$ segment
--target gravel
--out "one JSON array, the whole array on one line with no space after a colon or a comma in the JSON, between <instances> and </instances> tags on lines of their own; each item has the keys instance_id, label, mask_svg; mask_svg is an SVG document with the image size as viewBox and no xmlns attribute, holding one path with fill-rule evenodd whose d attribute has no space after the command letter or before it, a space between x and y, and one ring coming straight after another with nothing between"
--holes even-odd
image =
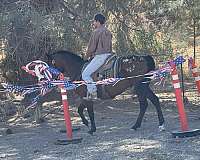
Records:
<instances>
[{"instance_id":1,"label":"gravel","mask_svg":"<svg viewBox=\"0 0 200 160\"><path fill-rule=\"evenodd\" d=\"M75 114L76 108L71 108L74 115L72 118L73 127L81 127L81 130L73 132L73 138L83 138L82 143L65 145L55 145L55 142L59 139L66 139L66 133L60 133L60 129L64 129L64 122L62 114L50 114L46 117L46 121L40 125L32 123L30 119L22 119L15 124L9 124L9 127L14 133L6 135L5 131L8 127L5 123L0 124L0 160L82 160L155 160L200 160L200 136L188 138L172 138L170 131L178 130L180 126L178 116L174 95L171 91L162 93L157 92L160 98L163 112L166 122L166 131L162 132L159 132L158 127L158 119L155 109L152 104L150 104L145 115L145 118L140 129L136 131L130 129L137 117L139 109L139 105L137 99L132 100L131 96L126 94L117 97L112 101L105 101L95 105L95 116L97 128L97 132L92 136L87 133L88 128L82 125L79 117ZM200 128L200 98L195 91L187 92L186 94L190 103L185 106L189 121L190 128Z\"/></svg>"}]
</instances>

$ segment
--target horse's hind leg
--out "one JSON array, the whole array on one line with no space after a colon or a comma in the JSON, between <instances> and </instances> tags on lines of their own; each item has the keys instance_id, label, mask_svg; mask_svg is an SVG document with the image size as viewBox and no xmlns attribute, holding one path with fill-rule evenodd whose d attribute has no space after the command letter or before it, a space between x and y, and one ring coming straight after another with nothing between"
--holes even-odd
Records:
<instances>
[{"instance_id":1,"label":"horse's hind leg","mask_svg":"<svg viewBox=\"0 0 200 160\"><path fill-rule=\"evenodd\" d=\"M83 112L86 107L83 103L81 103L78 108L78 112L84 125L88 126L88 121L85 117L83 113Z\"/></svg>"},{"instance_id":2,"label":"horse's hind leg","mask_svg":"<svg viewBox=\"0 0 200 160\"><path fill-rule=\"evenodd\" d=\"M141 124L145 113L148 106L148 104L145 91L143 87L139 86L136 86L135 88L137 96L138 96L138 98L140 106L140 111L135 124L134 125L133 127L132 125L132 129L136 130L136 129L141 127Z\"/></svg>"},{"instance_id":3,"label":"horse's hind leg","mask_svg":"<svg viewBox=\"0 0 200 160\"><path fill-rule=\"evenodd\" d=\"M147 98L155 105L158 116L159 124L159 126L162 126L164 123L164 119L160 104L159 99L155 94L154 92L153 94L153 92L149 86L147 88Z\"/></svg>"}]
</instances>

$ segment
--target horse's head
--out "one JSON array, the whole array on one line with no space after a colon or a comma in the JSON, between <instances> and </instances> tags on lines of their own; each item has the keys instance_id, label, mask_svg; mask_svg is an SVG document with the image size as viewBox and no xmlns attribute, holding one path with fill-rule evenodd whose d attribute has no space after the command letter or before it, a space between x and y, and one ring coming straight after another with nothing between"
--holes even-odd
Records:
<instances>
[{"instance_id":1,"label":"horse's head","mask_svg":"<svg viewBox=\"0 0 200 160\"><path fill-rule=\"evenodd\" d=\"M47 63L50 65L54 65L53 56L54 55L47 53L49 54L46 54L47 59Z\"/></svg>"},{"instance_id":2,"label":"horse's head","mask_svg":"<svg viewBox=\"0 0 200 160\"><path fill-rule=\"evenodd\" d=\"M65 74L65 76L70 77L72 79L74 79L80 76L82 67L85 62L80 56L71 52L67 51L58 51L51 54L48 54L46 55L48 60L48 64L56 68L61 72Z\"/></svg>"},{"instance_id":3,"label":"horse's head","mask_svg":"<svg viewBox=\"0 0 200 160\"><path fill-rule=\"evenodd\" d=\"M47 60L48 65L56 68L61 72L63 73L64 72L63 61L61 57L60 59L60 56L55 53L51 54L47 53L49 54L46 54Z\"/></svg>"}]
</instances>

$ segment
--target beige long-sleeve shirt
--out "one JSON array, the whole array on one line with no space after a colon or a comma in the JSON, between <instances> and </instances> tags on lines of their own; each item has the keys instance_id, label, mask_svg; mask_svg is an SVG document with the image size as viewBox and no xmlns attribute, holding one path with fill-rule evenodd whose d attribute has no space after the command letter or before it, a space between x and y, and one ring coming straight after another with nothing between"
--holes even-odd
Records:
<instances>
[{"instance_id":1,"label":"beige long-sleeve shirt","mask_svg":"<svg viewBox=\"0 0 200 160\"><path fill-rule=\"evenodd\" d=\"M100 27L96 29L95 29L90 38L87 50L87 57L94 56L100 54L108 53L112 53L112 36L111 32L105 27L104 26Z\"/></svg>"}]
</instances>

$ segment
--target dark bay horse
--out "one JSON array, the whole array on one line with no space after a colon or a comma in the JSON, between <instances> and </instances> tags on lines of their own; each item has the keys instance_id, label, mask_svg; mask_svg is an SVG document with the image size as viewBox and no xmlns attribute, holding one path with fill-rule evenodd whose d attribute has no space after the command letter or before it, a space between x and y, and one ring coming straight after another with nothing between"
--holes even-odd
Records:
<instances>
[{"instance_id":1,"label":"dark bay horse","mask_svg":"<svg viewBox=\"0 0 200 160\"><path fill-rule=\"evenodd\" d=\"M134 86L140 105L140 112L137 118L136 123L131 128L134 129L140 128L145 112L148 106L148 99L155 105L158 116L159 126L163 126L164 120L159 101L158 97L155 95L149 86L148 78L145 77L144 74L149 72L155 70L155 63L152 57L148 55L146 56L140 56L132 55L127 57L121 57L119 61L120 66L117 74L119 78L120 77L129 77L114 84L104 85L97 85L97 90L98 98L105 99L112 99L123 92L128 88ZM54 53L47 55L48 59L48 63L52 65L62 72L65 76L70 78L71 81L77 80L81 80L81 72L83 67L86 62L81 57L76 54L72 53L68 51L58 51ZM93 101L91 100L82 99L80 106L78 108L78 112L84 125L88 126L88 121L83 113L84 108L88 108L87 109L91 124L91 127L89 133L91 134L96 131L96 127L94 118ZM85 97L87 92L86 85L82 85L74 90L80 97Z\"/></svg>"}]
</instances>

